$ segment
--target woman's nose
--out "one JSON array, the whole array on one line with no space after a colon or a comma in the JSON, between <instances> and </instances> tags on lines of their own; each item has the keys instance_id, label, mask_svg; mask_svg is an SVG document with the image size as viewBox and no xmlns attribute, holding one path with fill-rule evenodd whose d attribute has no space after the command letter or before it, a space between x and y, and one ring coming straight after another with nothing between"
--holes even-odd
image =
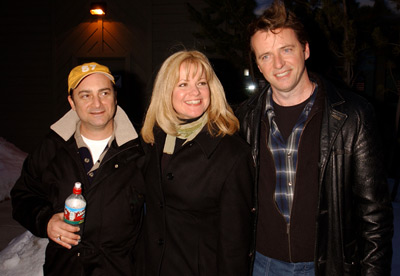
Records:
<instances>
[{"instance_id":1,"label":"woman's nose","mask_svg":"<svg viewBox=\"0 0 400 276\"><path fill-rule=\"evenodd\" d=\"M200 94L200 90L199 89L196 85L192 85L190 89L190 93L193 95L198 95Z\"/></svg>"}]
</instances>

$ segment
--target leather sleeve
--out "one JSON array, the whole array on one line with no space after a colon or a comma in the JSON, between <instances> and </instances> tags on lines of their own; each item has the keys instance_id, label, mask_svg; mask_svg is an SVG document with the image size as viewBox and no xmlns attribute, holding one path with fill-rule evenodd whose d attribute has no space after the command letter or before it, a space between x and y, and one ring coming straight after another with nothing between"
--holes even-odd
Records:
<instances>
[{"instance_id":1,"label":"leather sleeve","mask_svg":"<svg viewBox=\"0 0 400 276\"><path fill-rule=\"evenodd\" d=\"M393 215L390 197L384 167L384 161L381 142L372 106L368 104L360 115L359 127L354 144L354 166L353 170L354 174L354 181L353 192L355 197L356 209L356 213L359 220L358 229L359 245L361 257L361 275L390 275L392 255Z\"/></svg>"}]
</instances>

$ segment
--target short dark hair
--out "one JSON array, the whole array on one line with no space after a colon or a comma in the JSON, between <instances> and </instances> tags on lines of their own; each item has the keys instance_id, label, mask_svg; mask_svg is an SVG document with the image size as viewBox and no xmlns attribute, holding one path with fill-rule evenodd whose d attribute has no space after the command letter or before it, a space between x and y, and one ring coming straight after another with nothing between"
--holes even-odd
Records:
<instances>
[{"instance_id":1,"label":"short dark hair","mask_svg":"<svg viewBox=\"0 0 400 276\"><path fill-rule=\"evenodd\" d=\"M262 31L275 33L275 30L280 29L292 29L295 33L297 38L303 47L309 42L308 35L301 21L297 18L295 14L287 9L286 8L283 2L279 0L275 0L268 9L265 10L262 15L249 24L248 31L250 39L257 31ZM252 46L251 49L253 51Z\"/></svg>"}]
</instances>

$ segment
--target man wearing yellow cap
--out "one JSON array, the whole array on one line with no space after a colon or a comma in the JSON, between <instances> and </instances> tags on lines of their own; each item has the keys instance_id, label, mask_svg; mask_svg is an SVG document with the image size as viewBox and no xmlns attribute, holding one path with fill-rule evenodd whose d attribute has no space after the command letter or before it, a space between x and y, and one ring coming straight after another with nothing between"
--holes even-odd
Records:
<instances>
[{"instance_id":1,"label":"man wearing yellow cap","mask_svg":"<svg viewBox=\"0 0 400 276\"><path fill-rule=\"evenodd\" d=\"M35 151L26 158L20 177L11 191L14 218L36 236L49 239L44 267L44 275L134 275L135 245L140 231L143 209L143 179L138 167L143 155L136 131L125 113L117 104L114 78L108 68L95 62L80 65L71 70L68 79L68 100L72 109L50 127L51 131ZM75 182L81 182L84 196L87 202L84 224L77 227L64 222L64 202L71 193Z\"/></svg>"}]
</instances>

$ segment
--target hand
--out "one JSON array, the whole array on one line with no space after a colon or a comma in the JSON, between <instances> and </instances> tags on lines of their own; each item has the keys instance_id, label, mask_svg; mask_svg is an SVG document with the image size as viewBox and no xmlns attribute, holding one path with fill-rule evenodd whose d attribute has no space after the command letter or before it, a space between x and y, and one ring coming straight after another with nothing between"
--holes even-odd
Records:
<instances>
[{"instance_id":1,"label":"hand","mask_svg":"<svg viewBox=\"0 0 400 276\"><path fill-rule=\"evenodd\" d=\"M47 228L47 234L50 239L68 249L71 249L72 245L78 245L80 238L80 236L74 233L77 232L81 229L79 227L68 224L63 220L64 213L57 213L52 216L48 223Z\"/></svg>"}]
</instances>

